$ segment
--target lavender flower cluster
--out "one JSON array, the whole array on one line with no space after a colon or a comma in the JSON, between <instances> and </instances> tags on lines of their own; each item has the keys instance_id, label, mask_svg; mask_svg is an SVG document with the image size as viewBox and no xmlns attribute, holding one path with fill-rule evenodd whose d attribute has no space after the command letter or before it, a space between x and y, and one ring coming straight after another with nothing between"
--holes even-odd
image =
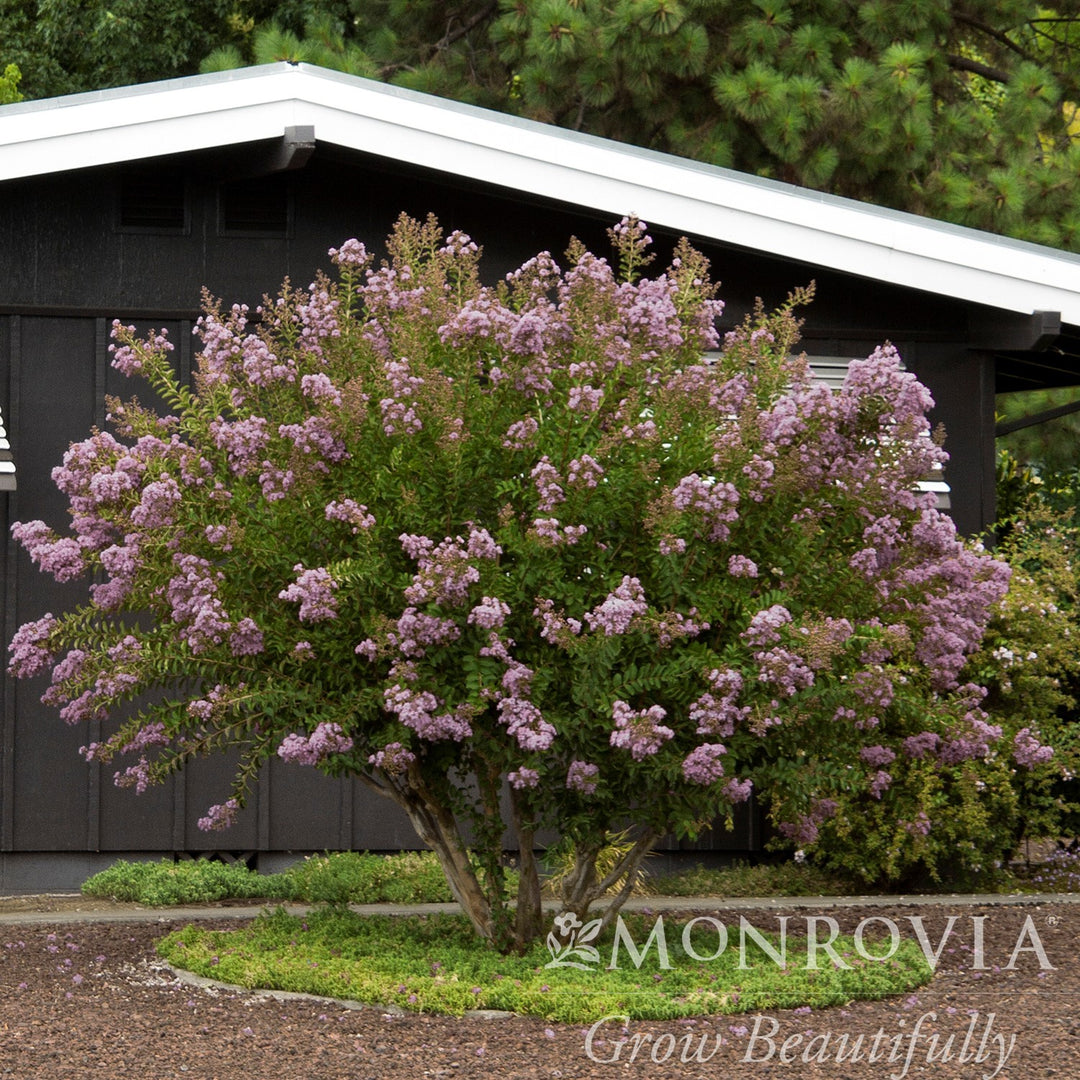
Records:
<instances>
[{"instance_id":1,"label":"lavender flower cluster","mask_svg":"<svg viewBox=\"0 0 1080 1080\"><path fill-rule=\"evenodd\" d=\"M641 710L634 710L624 701L613 702L612 711L614 729L610 736L610 745L629 750L634 761L640 761L648 756L655 755L663 744L675 736L674 730L660 723L667 715L665 709L657 705Z\"/></svg>"},{"instance_id":2,"label":"lavender flower cluster","mask_svg":"<svg viewBox=\"0 0 1080 1080\"><path fill-rule=\"evenodd\" d=\"M305 736L294 733L287 735L278 747L277 754L283 760L310 766L315 766L326 760L330 755L347 752L352 749L354 744L352 738L345 734L338 723L319 723L310 735Z\"/></svg>"}]
</instances>

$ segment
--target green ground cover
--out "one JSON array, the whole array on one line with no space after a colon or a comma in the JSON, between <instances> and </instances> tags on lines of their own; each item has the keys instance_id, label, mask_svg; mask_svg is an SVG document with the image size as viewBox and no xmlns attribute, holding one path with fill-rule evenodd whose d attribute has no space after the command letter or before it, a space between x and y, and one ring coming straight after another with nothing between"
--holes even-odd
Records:
<instances>
[{"instance_id":1,"label":"green ground cover","mask_svg":"<svg viewBox=\"0 0 1080 1080\"><path fill-rule=\"evenodd\" d=\"M636 1019L662 1019L796 1007L820 1008L905 993L928 983L933 973L915 942L902 942L888 959L868 959L889 954L889 943L839 937L831 943L844 968L793 931L781 942L773 919L754 926L760 938L740 933L738 924L724 927L728 945L720 952L721 933L714 922L698 921L684 941L683 928L673 920L664 923L645 915L625 915L623 926L637 953L611 933L595 941L596 960L578 951L582 967L548 966L559 954L541 940L521 956L505 956L479 942L466 920L457 916L362 916L343 908L324 908L297 918L277 908L237 931L211 931L192 925L166 936L158 950L169 963L207 977L241 986L300 992L440 1014L459 1015L471 1009L494 1009L566 1022L591 1023L614 1014ZM666 966L652 934L659 925L666 944Z\"/></svg>"}]
</instances>

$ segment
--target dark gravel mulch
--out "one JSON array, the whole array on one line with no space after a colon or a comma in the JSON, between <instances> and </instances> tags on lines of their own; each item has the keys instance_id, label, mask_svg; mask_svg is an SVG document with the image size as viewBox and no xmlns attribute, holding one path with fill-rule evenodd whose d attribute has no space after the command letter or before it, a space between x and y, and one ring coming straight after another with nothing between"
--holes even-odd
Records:
<instances>
[{"instance_id":1,"label":"dark gravel mulch","mask_svg":"<svg viewBox=\"0 0 1080 1080\"><path fill-rule=\"evenodd\" d=\"M1080 1077L1080 907L1051 904L1017 906L847 909L822 911L851 933L862 918L892 918L905 938L916 937L909 916L922 916L927 939L935 949L953 919L932 984L910 996L817 1011L782 1011L691 1021L613 1023L595 1031L590 1044L586 1027L521 1018L493 1019L392 1015L379 1008L351 1009L331 1002L280 1001L182 983L156 959L153 943L175 923L67 923L0 926L0 1075L39 1080L67 1077L227 1080L409 1080L425 1077L633 1077L742 1080L791 1077L971 1080L1025 1080ZM726 912L719 902L707 913L736 928L741 914L760 930L775 930L778 911ZM807 910L791 910L791 931L804 926ZM982 968L976 955L978 927L982 928ZM1052 970L1045 969L1035 944L1041 945Z\"/></svg>"}]
</instances>

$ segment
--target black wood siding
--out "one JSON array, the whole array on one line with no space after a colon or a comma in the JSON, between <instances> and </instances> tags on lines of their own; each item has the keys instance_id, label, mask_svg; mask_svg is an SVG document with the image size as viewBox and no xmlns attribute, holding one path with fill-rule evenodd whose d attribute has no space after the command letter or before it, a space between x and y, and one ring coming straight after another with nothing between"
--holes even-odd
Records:
<instances>
[{"instance_id":1,"label":"black wood siding","mask_svg":"<svg viewBox=\"0 0 1080 1080\"><path fill-rule=\"evenodd\" d=\"M0 401L18 466L18 492L0 494L5 641L24 622L83 600L85 581L61 587L37 571L7 536L11 521L40 518L62 528L66 503L49 478L70 443L104 422L104 394L127 395L131 388L107 363L108 326L114 316L169 327L183 372L192 364L191 328L202 284L227 302L257 303L287 276L303 287L328 260L325 250L354 235L376 249L402 210L420 218L433 211L447 230L460 227L485 247L487 273L500 276L543 248L561 254L571 233L603 252L609 216L548 204L441 174L320 148L305 169L273 179L246 178L244 153L162 158L148 168L173 181L182 176L183 212L159 228L144 224L153 207L123 212L123 169L112 167L8 183L0 200ZM401 812L353 782L331 780L309 770L273 762L240 822L226 834L203 834L194 825L209 805L226 799L232 774L228 760L207 761L140 797L114 787L111 768L85 764L76 751L102 732L65 726L38 700L47 680L17 683L5 677L0 726L0 888L4 887L3 853L64 853L189 852L213 849L277 852L348 848L391 849L420 846ZM985 523L988 444L980 426L993 402L986 361L971 357L963 342L969 311L957 302L700 241L723 284L727 324L737 323L760 295L769 306L781 302L792 287L816 279L819 297L807 313L807 350L821 355L862 355L889 337L942 401L938 418L961 433L949 474L958 524L972 531ZM264 227L230 230L222 219L221 189L223 184L284 184L287 216ZM743 812L735 835L716 834L706 842L713 850L760 846L760 822ZM46 871L9 871L9 887L56 887ZM664 261L675 238L654 232Z\"/></svg>"}]
</instances>

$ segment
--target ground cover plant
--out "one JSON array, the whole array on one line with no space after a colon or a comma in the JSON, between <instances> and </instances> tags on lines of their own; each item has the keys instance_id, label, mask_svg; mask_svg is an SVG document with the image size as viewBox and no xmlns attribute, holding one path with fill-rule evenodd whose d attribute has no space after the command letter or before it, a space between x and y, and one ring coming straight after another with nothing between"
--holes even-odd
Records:
<instances>
[{"instance_id":1,"label":"ground cover plant","mask_svg":"<svg viewBox=\"0 0 1080 1080\"><path fill-rule=\"evenodd\" d=\"M358 777L405 811L480 937L519 951L543 933L537 830L553 828L573 852L560 899L577 917L617 886L603 921L612 920L659 835L691 836L756 791L784 842L808 855L827 847L859 881L883 883L1004 858L1018 809L1013 777L1052 754L1035 733L997 724L982 708L984 689L961 674L1006 590L1009 568L960 538L916 482L946 457L926 420L931 398L888 345L852 365L839 393L819 384L795 349L802 292L779 312L756 311L721 340L715 325L722 309L702 255L680 242L666 271L647 277L650 242L643 223L628 219L612 230L612 263L572 242L562 265L544 251L493 287L481 283L479 249L467 236L402 218L380 266L356 239L331 252L338 280L320 276L306 292L290 285L254 313L207 298L194 387L179 385L168 337L115 324L114 366L149 383L171 413L162 417L136 402L109 401L111 428L73 446L53 476L71 504L68 535L37 521L12 527L33 560L62 581L90 577L90 600L77 610L27 622L11 644L13 675L50 678L43 694L67 722L104 721L107 735L83 748L89 761L131 760L115 777L138 792L200 754L230 749L242 760L236 786L199 823L227 829L267 758ZM502 860L506 827L523 854L514 891ZM613 866L601 861L630 824L629 842Z\"/></svg>"},{"instance_id":2,"label":"ground cover plant","mask_svg":"<svg viewBox=\"0 0 1080 1080\"><path fill-rule=\"evenodd\" d=\"M666 967L656 946L645 947L657 924L652 917L624 915L626 934L640 950L636 959L624 945L613 955L614 933L592 939L598 959L576 966L549 967L555 953L539 941L519 957L479 947L468 920L455 916L408 917L362 917L347 911L326 909L298 918L278 910L237 931L208 931L193 925L169 934L157 950L170 963L203 976L238 985L309 993L420 1011L459 1015L471 1009L494 1009L568 1022L592 1022L615 1015L646 1019L750 1012L770 1008L823 1007L908 992L927 983L933 973L915 942L902 942L888 960L870 960L890 952L891 942L864 940L860 953L851 937L838 937L831 945L847 967L841 968L791 933L782 945L774 926L755 927L775 956L748 933L741 960L737 925L727 930L730 945L714 959L702 960L719 951L719 934L714 925L690 927L690 954L683 949L683 928L675 922L663 927L668 946Z\"/></svg>"},{"instance_id":3,"label":"ground cover plant","mask_svg":"<svg viewBox=\"0 0 1080 1080\"><path fill-rule=\"evenodd\" d=\"M650 890L657 896L683 897L704 896L731 897L811 896L844 895L858 891L858 883L835 872L827 872L812 864L787 861L752 864L739 861L728 867L708 868L700 865L669 874L658 875L649 879Z\"/></svg>"}]
</instances>

